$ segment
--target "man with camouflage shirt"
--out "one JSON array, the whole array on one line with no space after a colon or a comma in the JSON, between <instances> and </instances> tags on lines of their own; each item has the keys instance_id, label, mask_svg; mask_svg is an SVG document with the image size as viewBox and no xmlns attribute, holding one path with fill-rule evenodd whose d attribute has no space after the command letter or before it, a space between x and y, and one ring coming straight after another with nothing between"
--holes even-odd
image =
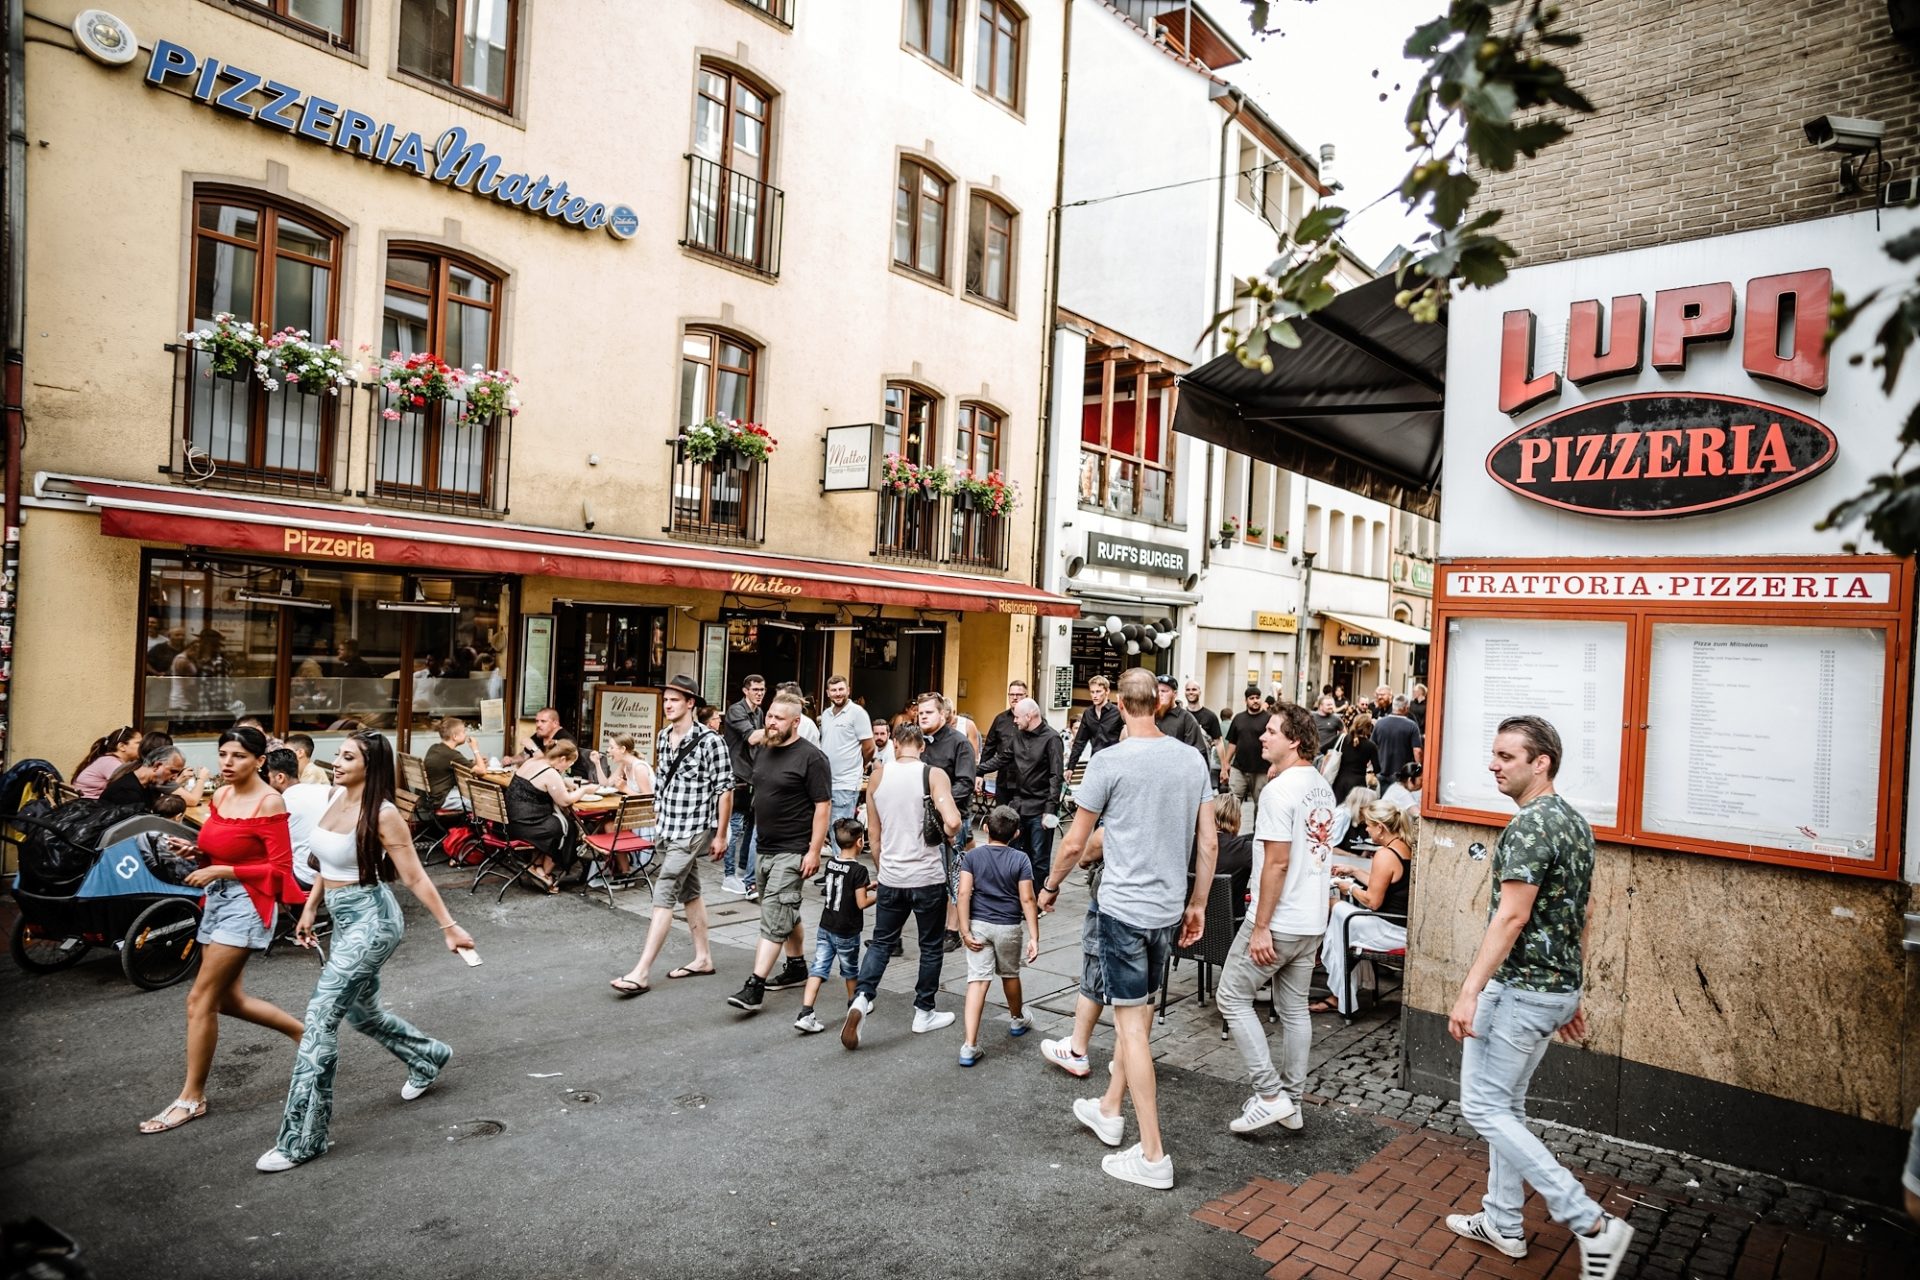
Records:
<instances>
[{"instance_id":1,"label":"man with camouflage shirt","mask_svg":"<svg viewBox=\"0 0 1920 1280\"><path fill-rule=\"evenodd\" d=\"M1449 1230L1517 1259L1527 1252L1521 1212L1526 1182L1536 1187L1553 1218L1576 1233L1583 1280L1613 1280L1623 1263L1634 1233L1627 1223L1604 1211L1526 1126L1524 1108L1528 1085L1556 1032L1571 1044L1585 1039L1586 1025L1581 1006L1584 948L1596 851L1590 825L1552 786L1562 759L1562 742L1553 725L1536 716L1516 716L1499 724L1489 765L1499 788L1519 809L1497 841L1488 928L1449 1019L1450 1033L1462 1043L1461 1112L1490 1145L1490 1172L1481 1213L1448 1215Z\"/></svg>"}]
</instances>

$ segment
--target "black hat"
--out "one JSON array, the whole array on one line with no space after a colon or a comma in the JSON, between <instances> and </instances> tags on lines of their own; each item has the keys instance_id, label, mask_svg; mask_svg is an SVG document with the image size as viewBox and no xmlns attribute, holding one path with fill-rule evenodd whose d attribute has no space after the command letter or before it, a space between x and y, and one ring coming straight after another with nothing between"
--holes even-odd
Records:
<instances>
[{"instance_id":1,"label":"black hat","mask_svg":"<svg viewBox=\"0 0 1920 1280\"><path fill-rule=\"evenodd\" d=\"M669 678L665 683L664 688L680 692L690 698L697 706L701 701L700 689L692 678L684 674L678 674Z\"/></svg>"},{"instance_id":2,"label":"black hat","mask_svg":"<svg viewBox=\"0 0 1920 1280\"><path fill-rule=\"evenodd\" d=\"M1170 673L1163 672L1156 675L1156 682L1161 685L1178 690L1179 685L1178 678Z\"/></svg>"}]
</instances>

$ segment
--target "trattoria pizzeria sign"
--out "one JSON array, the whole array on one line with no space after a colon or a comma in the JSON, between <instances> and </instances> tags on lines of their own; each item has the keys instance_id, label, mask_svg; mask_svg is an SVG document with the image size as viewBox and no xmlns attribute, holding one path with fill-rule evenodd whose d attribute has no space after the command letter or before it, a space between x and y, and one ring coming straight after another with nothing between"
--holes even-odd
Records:
<instances>
[{"instance_id":1,"label":"trattoria pizzeria sign","mask_svg":"<svg viewBox=\"0 0 1920 1280\"><path fill-rule=\"evenodd\" d=\"M1591 400L1532 422L1499 441L1486 457L1486 471L1498 484L1533 501L1585 514L1627 518L1684 516L1752 502L1808 480L1833 463L1839 446L1831 429L1805 414L1757 398L1685 390L1681 388ZM1573 302L1568 317L1564 379L1582 388L1614 378L1638 376L1647 362L1659 371L1683 374L1695 344L1732 342L1736 335L1736 290L1729 282L1657 291L1651 309L1639 294ZM1749 378L1821 395L1827 388L1828 356L1823 342L1833 275L1824 269L1754 277L1746 283L1739 327L1741 363ZM1536 318L1530 310L1512 310L1502 316L1498 406L1514 417L1561 396L1563 371L1536 371Z\"/></svg>"}]
</instances>

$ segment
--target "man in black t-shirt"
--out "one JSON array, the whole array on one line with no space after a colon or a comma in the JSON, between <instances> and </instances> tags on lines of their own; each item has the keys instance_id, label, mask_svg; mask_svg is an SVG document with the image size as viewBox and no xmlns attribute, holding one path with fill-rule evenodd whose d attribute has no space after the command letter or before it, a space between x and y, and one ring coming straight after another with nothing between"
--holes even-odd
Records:
<instances>
[{"instance_id":1,"label":"man in black t-shirt","mask_svg":"<svg viewBox=\"0 0 1920 1280\"><path fill-rule=\"evenodd\" d=\"M1372 740L1379 754L1378 774L1384 785L1397 777L1405 764L1422 762L1424 742L1420 727L1406 715L1407 700L1403 695L1391 698L1389 714L1377 720L1372 728Z\"/></svg>"},{"instance_id":2,"label":"man in black t-shirt","mask_svg":"<svg viewBox=\"0 0 1920 1280\"><path fill-rule=\"evenodd\" d=\"M1330 693L1323 692L1312 715L1318 734L1318 754L1323 754L1334 746L1345 728L1345 723L1335 708L1335 701Z\"/></svg>"},{"instance_id":3,"label":"man in black t-shirt","mask_svg":"<svg viewBox=\"0 0 1920 1280\"><path fill-rule=\"evenodd\" d=\"M754 970L739 993L729 998L728 1004L750 1013L760 1010L765 990L805 984L808 970L802 957L804 938L800 909L803 884L817 873L831 818L831 766L823 750L799 736L798 727L805 708L799 695L782 692L767 707L763 736L753 772L755 834L760 885L761 929ZM783 948L788 956L778 975L768 977Z\"/></svg>"},{"instance_id":4,"label":"man in black t-shirt","mask_svg":"<svg viewBox=\"0 0 1920 1280\"><path fill-rule=\"evenodd\" d=\"M1219 717L1210 709L1203 705L1201 688L1197 680L1190 677L1185 681L1184 690L1187 710L1193 717L1207 738L1210 746L1217 746L1222 736L1222 727Z\"/></svg>"},{"instance_id":5,"label":"man in black t-shirt","mask_svg":"<svg viewBox=\"0 0 1920 1280\"><path fill-rule=\"evenodd\" d=\"M1259 686L1250 684L1244 689L1245 709L1235 715L1227 728L1221 750L1220 781L1248 812L1242 826L1251 830L1253 814L1257 811L1258 799L1267 779L1267 764L1262 754L1261 739L1271 715Z\"/></svg>"}]
</instances>

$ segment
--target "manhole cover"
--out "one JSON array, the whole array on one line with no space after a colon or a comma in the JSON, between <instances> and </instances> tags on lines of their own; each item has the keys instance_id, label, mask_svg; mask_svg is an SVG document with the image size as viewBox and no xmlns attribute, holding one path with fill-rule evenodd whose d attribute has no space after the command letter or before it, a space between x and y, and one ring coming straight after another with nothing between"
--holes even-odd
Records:
<instances>
[{"instance_id":1,"label":"manhole cover","mask_svg":"<svg viewBox=\"0 0 1920 1280\"><path fill-rule=\"evenodd\" d=\"M675 1104L686 1107L700 1107L705 1106L708 1100L705 1096L695 1093L691 1093L675 1098Z\"/></svg>"},{"instance_id":2,"label":"manhole cover","mask_svg":"<svg viewBox=\"0 0 1920 1280\"><path fill-rule=\"evenodd\" d=\"M495 1120L478 1119L465 1122L457 1126L451 1140L455 1142L496 1136L506 1131L506 1123Z\"/></svg>"},{"instance_id":3,"label":"manhole cover","mask_svg":"<svg viewBox=\"0 0 1920 1280\"><path fill-rule=\"evenodd\" d=\"M595 1092L586 1090L574 1090L567 1093L566 1097L570 1102L581 1105L586 1105L598 1102L600 1095Z\"/></svg>"}]
</instances>

